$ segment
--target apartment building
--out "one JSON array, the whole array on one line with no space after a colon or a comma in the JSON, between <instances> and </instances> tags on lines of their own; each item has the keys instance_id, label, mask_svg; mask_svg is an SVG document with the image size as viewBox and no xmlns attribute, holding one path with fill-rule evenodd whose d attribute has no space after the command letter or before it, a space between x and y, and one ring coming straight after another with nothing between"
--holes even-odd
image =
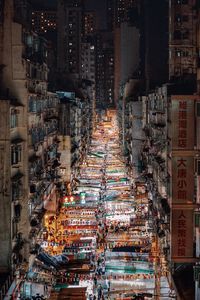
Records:
<instances>
[{"instance_id":1,"label":"apartment building","mask_svg":"<svg viewBox=\"0 0 200 300\"><path fill-rule=\"evenodd\" d=\"M59 100L55 94L48 93L47 88L47 77L48 69L46 61L46 41L30 31L27 21L28 19L24 5L21 1L10 1L4 3L3 15L7 15L3 20L1 29L3 33L2 38L2 50L1 63L5 66L2 73L2 83L1 98L7 99L1 102L1 111L5 111L6 121L4 127L6 126L5 134L2 138L8 150L4 155L6 158L6 167L3 173L10 187L8 195L9 201L4 202L4 210L1 210L1 229L6 248L1 242L1 251L2 255L1 266L6 262L6 268L8 272L17 270L19 266L22 272L28 268L29 256L30 249L34 247L35 239L42 226L42 220L45 210L56 210L56 190L58 159L57 147L58 143L57 137L58 123L58 106ZM6 222L3 218L5 210L8 212ZM1 160L1 168L5 164L4 160ZM54 202L54 207L50 203Z\"/></svg>"},{"instance_id":2,"label":"apartment building","mask_svg":"<svg viewBox=\"0 0 200 300\"><path fill-rule=\"evenodd\" d=\"M154 212L156 217L154 224L158 234L163 255L168 263L169 271L180 294L184 297L184 273L186 269L189 276L188 275L189 289L194 286L194 282L192 269L199 257L199 240L198 219L199 203L197 191L198 175L197 171L198 167L199 147L198 142L198 130L196 126L198 119L199 96L187 94L180 95L176 85L166 84L148 95L143 101L144 109L147 112L144 127L146 138L142 151L142 158L146 168L144 175L146 179L149 191L149 197L152 202Z\"/></svg>"}]
</instances>

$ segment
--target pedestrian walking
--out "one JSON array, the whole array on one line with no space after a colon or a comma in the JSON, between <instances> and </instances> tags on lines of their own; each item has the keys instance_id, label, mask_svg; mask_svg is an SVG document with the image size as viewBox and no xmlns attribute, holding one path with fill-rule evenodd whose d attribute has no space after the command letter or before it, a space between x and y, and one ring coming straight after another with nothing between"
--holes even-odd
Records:
<instances>
[{"instance_id":1,"label":"pedestrian walking","mask_svg":"<svg viewBox=\"0 0 200 300\"><path fill-rule=\"evenodd\" d=\"M94 282L95 288L97 285L97 280L96 275L93 280Z\"/></svg>"},{"instance_id":2,"label":"pedestrian walking","mask_svg":"<svg viewBox=\"0 0 200 300\"><path fill-rule=\"evenodd\" d=\"M46 295L48 292L48 286L46 282L44 285L44 294Z\"/></svg>"},{"instance_id":3,"label":"pedestrian walking","mask_svg":"<svg viewBox=\"0 0 200 300\"><path fill-rule=\"evenodd\" d=\"M102 274L104 275L106 270L105 265L106 264L102 264Z\"/></svg>"},{"instance_id":4,"label":"pedestrian walking","mask_svg":"<svg viewBox=\"0 0 200 300\"><path fill-rule=\"evenodd\" d=\"M97 288L98 298L98 300L101 300L102 298L102 287L100 283Z\"/></svg>"}]
</instances>

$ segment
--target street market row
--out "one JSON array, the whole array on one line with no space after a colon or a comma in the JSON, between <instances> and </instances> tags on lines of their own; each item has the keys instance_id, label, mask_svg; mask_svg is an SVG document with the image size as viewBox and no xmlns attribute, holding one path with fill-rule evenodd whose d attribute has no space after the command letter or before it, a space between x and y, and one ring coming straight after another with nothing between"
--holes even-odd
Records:
<instances>
[{"instance_id":1,"label":"street market row","mask_svg":"<svg viewBox=\"0 0 200 300\"><path fill-rule=\"evenodd\" d=\"M69 289L71 299L75 299L72 295L76 290L76 296L80 292L80 299L98 300L109 299L133 299L133 297L142 297L139 299L154 299L158 280L161 294L168 293L169 288L162 266L157 266L158 261L156 245L156 237L152 225L152 217L149 205L147 189L145 184L129 176L127 166L121 151L116 113L110 110L97 125L93 134L89 152L82 164L77 178L72 178L74 187L70 194L60 199L59 214L45 214L45 230L38 241L39 245L38 255L34 260L32 268L27 277L30 280L42 282L49 287L47 296L51 288L51 300L61 289Z\"/></svg>"}]
</instances>

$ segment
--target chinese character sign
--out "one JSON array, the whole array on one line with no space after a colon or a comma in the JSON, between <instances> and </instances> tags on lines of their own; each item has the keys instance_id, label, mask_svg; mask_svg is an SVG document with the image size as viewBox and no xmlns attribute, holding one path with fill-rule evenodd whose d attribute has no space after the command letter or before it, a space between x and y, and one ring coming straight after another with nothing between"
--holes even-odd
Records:
<instances>
[{"instance_id":1,"label":"chinese character sign","mask_svg":"<svg viewBox=\"0 0 200 300\"><path fill-rule=\"evenodd\" d=\"M175 262L176 258L193 257L193 210L185 209L173 209L172 216L172 229L173 227L172 236L172 258Z\"/></svg>"},{"instance_id":2,"label":"chinese character sign","mask_svg":"<svg viewBox=\"0 0 200 300\"><path fill-rule=\"evenodd\" d=\"M184 100L180 100L172 99L172 149L177 149L186 150L193 149L194 147L194 106L195 102L189 98L187 99L184 98Z\"/></svg>"},{"instance_id":3,"label":"chinese character sign","mask_svg":"<svg viewBox=\"0 0 200 300\"><path fill-rule=\"evenodd\" d=\"M173 204L180 204L191 203L193 202L194 192L194 158L190 156L185 157L179 156L172 158L172 200Z\"/></svg>"}]
</instances>

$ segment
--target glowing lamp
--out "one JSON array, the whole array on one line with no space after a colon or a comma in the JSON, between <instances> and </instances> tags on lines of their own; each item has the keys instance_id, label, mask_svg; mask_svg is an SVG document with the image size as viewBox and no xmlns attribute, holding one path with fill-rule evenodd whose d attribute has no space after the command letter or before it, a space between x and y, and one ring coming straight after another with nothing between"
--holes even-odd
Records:
<instances>
[{"instance_id":1,"label":"glowing lamp","mask_svg":"<svg viewBox=\"0 0 200 300\"><path fill-rule=\"evenodd\" d=\"M65 203L68 202L68 197L64 197L64 201Z\"/></svg>"}]
</instances>

